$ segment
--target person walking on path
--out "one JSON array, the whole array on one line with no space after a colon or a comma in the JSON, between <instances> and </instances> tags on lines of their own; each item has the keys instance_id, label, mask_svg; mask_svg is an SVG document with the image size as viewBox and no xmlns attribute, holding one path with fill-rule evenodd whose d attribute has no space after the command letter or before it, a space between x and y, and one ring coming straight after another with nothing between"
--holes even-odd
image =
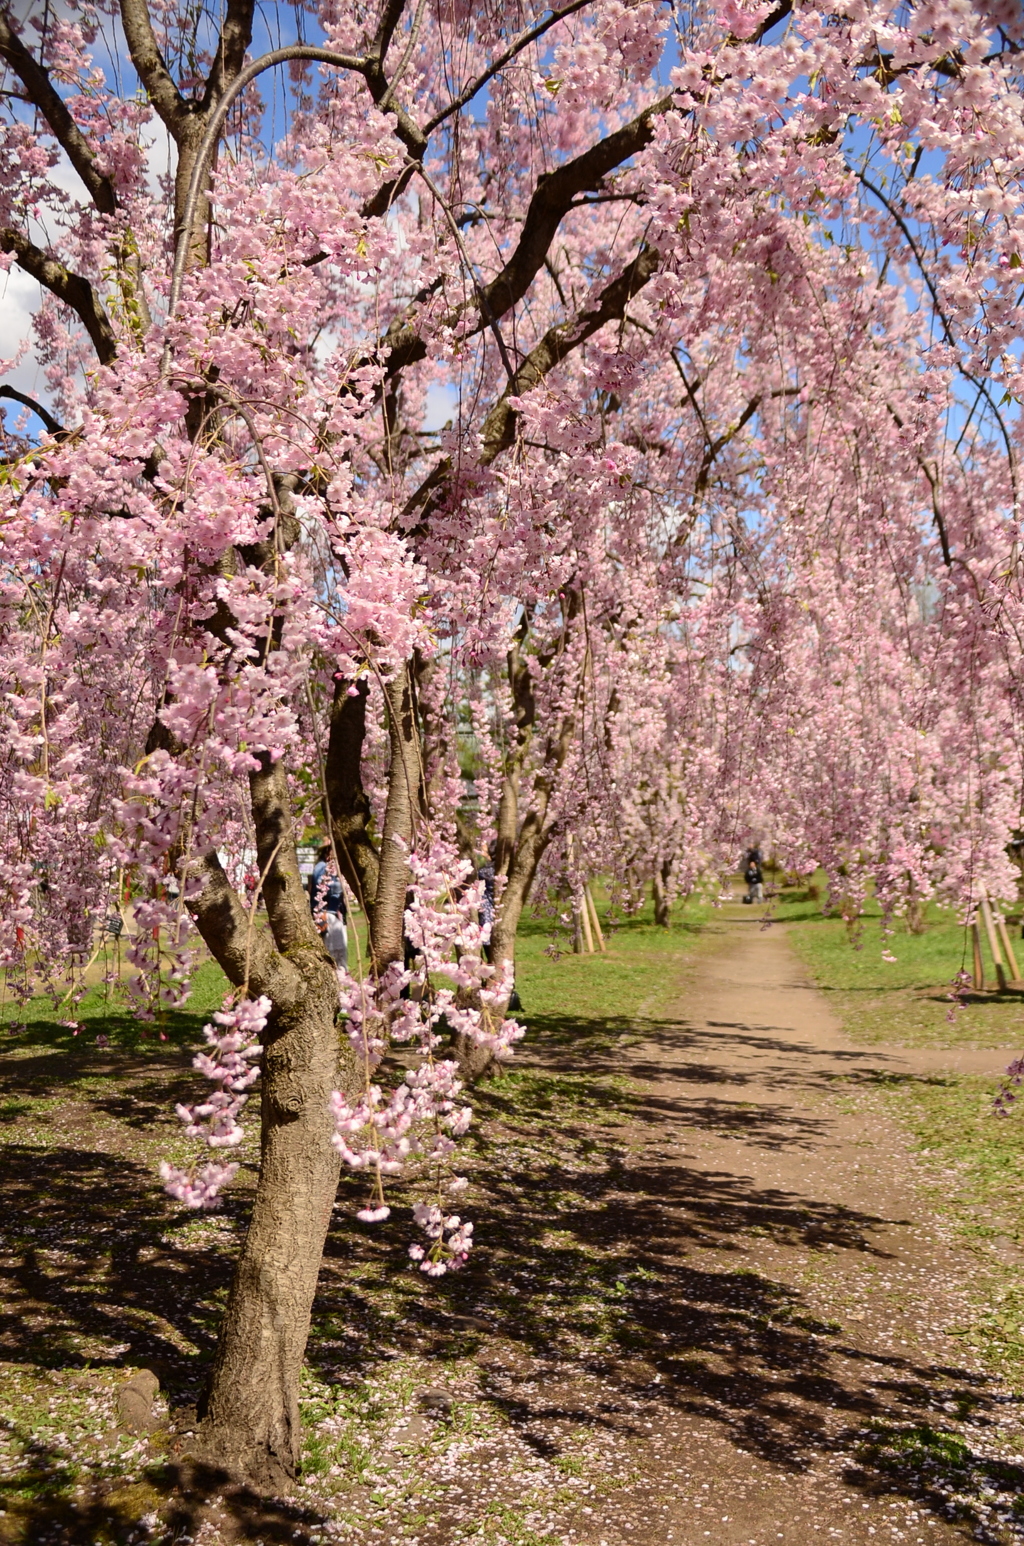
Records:
<instances>
[{"instance_id":1,"label":"person walking on path","mask_svg":"<svg viewBox=\"0 0 1024 1546\"><path fill-rule=\"evenodd\" d=\"M749 904L763 902L763 874L761 863L760 850L755 848L748 852L744 878L749 890L743 900Z\"/></svg>"}]
</instances>

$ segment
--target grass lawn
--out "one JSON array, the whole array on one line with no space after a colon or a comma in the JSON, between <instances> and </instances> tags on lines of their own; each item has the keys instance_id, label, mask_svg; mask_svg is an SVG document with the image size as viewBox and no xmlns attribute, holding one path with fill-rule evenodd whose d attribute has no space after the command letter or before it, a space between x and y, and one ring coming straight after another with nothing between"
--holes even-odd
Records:
<instances>
[{"instance_id":1,"label":"grass lawn","mask_svg":"<svg viewBox=\"0 0 1024 1546\"><path fill-rule=\"evenodd\" d=\"M957 1010L955 1028L948 1020L950 986L961 966L971 967L970 946L952 911L930 907L923 934L913 934L897 919L894 934L883 937L879 912L873 902L852 931L840 918L824 917L821 901L803 900L799 893L783 893L773 916L787 923L787 935L852 1038L861 1043L896 1043L907 1046L1024 1047L1024 995L969 992L964 1007ZM995 980L986 948L986 982ZM882 959L883 948L897 958L893 962ZM1018 954L1024 957L1024 941L1017 942Z\"/></svg>"}]
</instances>

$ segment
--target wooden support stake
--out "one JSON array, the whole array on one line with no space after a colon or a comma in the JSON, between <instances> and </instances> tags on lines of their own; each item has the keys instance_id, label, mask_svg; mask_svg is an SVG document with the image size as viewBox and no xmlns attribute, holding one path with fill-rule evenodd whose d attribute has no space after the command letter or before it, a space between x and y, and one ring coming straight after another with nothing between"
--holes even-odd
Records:
<instances>
[{"instance_id":1,"label":"wooden support stake","mask_svg":"<svg viewBox=\"0 0 1024 1546\"><path fill-rule=\"evenodd\" d=\"M587 899L587 889L585 885L581 898L581 906L580 910L582 919L583 931L587 953L595 953L595 948Z\"/></svg>"},{"instance_id":2,"label":"wooden support stake","mask_svg":"<svg viewBox=\"0 0 1024 1546\"><path fill-rule=\"evenodd\" d=\"M983 991L985 986L983 959L981 945L981 936L979 924L975 921L971 926L973 951L973 986L976 991Z\"/></svg>"},{"instance_id":3,"label":"wooden support stake","mask_svg":"<svg viewBox=\"0 0 1024 1546\"><path fill-rule=\"evenodd\" d=\"M994 962L999 990L1005 990L1007 985L1006 973L1001 954L998 940L988 899L984 896L980 899L979 906L991 954Z\"/></svg>"},{"instance_id":4,"label":"wooden support stake","mask_svg":"<svg viewBox=\"0 0 1024 1546\"><path fill-rule=\"evenodd\" d=\"M1011 979L1015 983L1020 981L1020 973L1005 921L1001 913L997 911L995 915L996 925L1001 945L1005 956Z\"/></svg>"},{"instance_id":5,"label":"wooden support stake","mask_svg":"<svg viewBox=\"0 0 1024 1546\"><path fill-rule=\"evenodd\" d=\"M590 885L585 888L585 897L590 909L594 932L599 949L603 954L606 950L606 945Z\"/></svg>"}]
</instances>

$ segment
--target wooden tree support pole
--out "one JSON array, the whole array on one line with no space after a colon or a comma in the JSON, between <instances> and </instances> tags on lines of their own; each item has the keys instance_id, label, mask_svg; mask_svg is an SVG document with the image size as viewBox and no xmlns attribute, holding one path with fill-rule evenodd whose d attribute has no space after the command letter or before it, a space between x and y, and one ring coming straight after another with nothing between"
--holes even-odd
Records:
<instances>
[{"instance_id":1,"label":"wooden tree support pole","mask_svg":"<svg viewBox=\"0 0 1024 1546\"><path fill-rule=\"evenodd\" d=\"M981 934L979 925L976 920L971 926L973 953L973 986L976 991L983 991L985 986L984 971L981 943Z\"/></svg>"},{"instance_id":2,"label":"wooden tree support pole","mask_svg":"<svg viewBox=\"0 0 1024 1546\"><path fill-rule=\"evenodd\" d=\"M600 951L604 953L606 949L606 944L591 889L588 884L585 888L585 900L589 908L592 921L594 934Z\"/></svg>"},{"instance_id":3,"label":"wooden tree support pole","mask_svg":"<svg viewBox=\"0 0 1024 1546\"><path fill-rule=\"evenodd\" d=\"M595 948L588 903L588 891L585 885L580 900L580 914L582 919L584 939L587 953L595 953Z\"/></svg>"},{"instance_id":4,"label":"wooden tree support pole","mask_svg":"<svg viewBox=\"0 0 1024 1546\"><path fill-rule=\"evenodd\" d=\"M979 907L995 969L999 990L1005 990L1007 985L1006 973L993 920L991 909L987 897L980 898Z\"/></svg>"},{"instance_id":5,"label":"wooden tree support pole","mask_svg":"<svg viewBox=\"0 0 1024 1546\"><path fill-rule=\"evenodd\" d=\"M1013 983L1018 983L1020 979L1020 972L1012 946L1005 920L1000 912L996 911L995 920L999 938L1010 974L1010 978Z\"/></svg>"}]
</instances>

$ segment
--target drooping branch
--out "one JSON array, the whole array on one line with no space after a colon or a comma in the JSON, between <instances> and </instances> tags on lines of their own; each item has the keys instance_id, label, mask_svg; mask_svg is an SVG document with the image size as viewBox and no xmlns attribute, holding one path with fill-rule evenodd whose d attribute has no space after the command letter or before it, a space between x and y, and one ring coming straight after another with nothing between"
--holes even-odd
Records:
<instances>
[{"instance_id":1,"label":"drooping branch","mask_svg":"<svg viewBox=\"0 0 1024 1546\"><path fill-rule=\"evenodd\" d=\"M295 60L325 63L365 74L366 61L364 56L349 55L328 49L304 45L293 45L268 52L241 70L222 94L213 111L202 119L199 135L193 137L187 168L187 175L182 183L182 162L179 160L178 207L175 259L168 301L168 318L173 320L180 297L185 273L195 255L194 250L206 205L206 189L213 157L231 107L241 92L261 74L279 64Z\"/></svg>"},{"instance_id":2,"label":"drooping branch","mask_svg":"<svg viewBox=\"0 0 1024 1546\"><path fill-rule=\"evenodd\" d=\"M436 113L423 130L427 136L437 127L471 101L505 65L559 22L585 8L593 0L570 0L569 4L550 11L544 19L521 32L504 51L491 61L487 68L471 81L457 97Z\"/></svg>"}]
</instances>

